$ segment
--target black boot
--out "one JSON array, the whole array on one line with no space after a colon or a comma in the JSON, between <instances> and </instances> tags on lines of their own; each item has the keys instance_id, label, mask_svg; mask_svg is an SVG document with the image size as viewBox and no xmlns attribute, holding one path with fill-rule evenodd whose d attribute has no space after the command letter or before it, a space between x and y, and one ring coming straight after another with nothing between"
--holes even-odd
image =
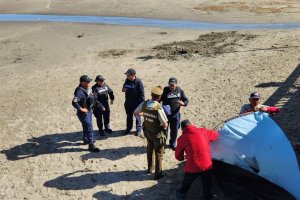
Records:
<instances>
[{"instance_id":1,"label":"black boot","mask_svg":"<svg viewBox=\"0 0 300 200\"><path fill-rule=\"evenodd\" d=\"M93 144L89 144L89 146L88 150L91 152L98 152L101 150L98 148Z\"/></svg>"}]
</instances>

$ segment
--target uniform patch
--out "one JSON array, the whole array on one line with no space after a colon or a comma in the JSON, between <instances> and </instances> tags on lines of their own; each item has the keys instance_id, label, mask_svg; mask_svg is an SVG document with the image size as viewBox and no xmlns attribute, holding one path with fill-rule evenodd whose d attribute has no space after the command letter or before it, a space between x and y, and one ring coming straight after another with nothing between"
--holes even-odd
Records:
<instances>
[{"instance_id":1,"label":"uniform patch","mask_svg":"<svg viewBox=\"0 0 300 200\"><path fill-rule=\"evenodd\" d=\"M78 102L78 97L74 97L73 102L76 103Z\"/></svg>"}]
</instances>

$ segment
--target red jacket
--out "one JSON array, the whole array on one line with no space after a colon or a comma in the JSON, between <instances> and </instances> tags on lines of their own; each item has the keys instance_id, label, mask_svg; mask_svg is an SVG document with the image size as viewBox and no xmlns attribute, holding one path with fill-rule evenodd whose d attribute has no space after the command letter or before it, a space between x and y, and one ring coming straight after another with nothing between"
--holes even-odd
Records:
<instances>
[{"instance_id":1,"label":"red jacket","mask_svg":"<svg viewBox=\"0 0 300 200\"><path fill-rule=\"evenodd\" d=\"M218 133L214 130L208 130L210 129L196 127L195 125L189 125L185 127L185 128L182 134L177 141L177 146L175 151L175 155L176 159L180 161L184 160L184 151L186 154L186 158L187 162L184 168L184 172L191 173L198 173L212 168L212 160L210 150L210 141L214 141L219 137Z\"/></svg>"}]
</instances>

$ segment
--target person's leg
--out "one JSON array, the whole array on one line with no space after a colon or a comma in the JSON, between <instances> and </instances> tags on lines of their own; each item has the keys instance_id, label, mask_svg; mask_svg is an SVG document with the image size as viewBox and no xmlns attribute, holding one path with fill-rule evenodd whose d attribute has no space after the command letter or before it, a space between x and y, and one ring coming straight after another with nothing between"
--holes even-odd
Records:
<instances>
[{"instance_id":1,"label":"person's leg","mask_svg":"<svg viewBox=\"0 0 300 200\"><path fill-rule=\"evenodd\" d=\"M148 171L147 173L149 174L153 172L154 166L153 159L154 161L154 145L153 141L152 141L149 139L147 139L147 157L148 167Z\"/></svg>"},{"instance_id":2,"label":"person's leg","mask_svg":"<svg viewBox=\"0 0 300 200\"><path fill-rule=\"evenodd\" d=\"M93 144L94 142L94 136L92 122L92 114L91 112L87 112L86 115L85 120L84 120L86 128L88 140L89 144Z\"/></svg>"},{"instance_id":3,"label":"person's leg","mask_svg":"<svg viewBox=\"0 0 300 200\"><path fill-rule=\"evenodd\" d=\"M171 122L170 120L170 137L169 144L170 142L170 147L174 150L176 146L176 142L178 133L178 129L180 125L180 114L178 113L175 114L170 117Z\"/></svg>"},{"instance_id":4,"label":"person's leg","mask_svg":"<svg viewBox=\"0 0 300 200\"><path fill-rule=\"evenodd\" d=\"M83 113L77 113L77 116L82 125L83 133L83 142L84 144L88 144L89 143L87 133L88 133L86 124L84 122L85 114Z\"/></svg>"},{"instance_id":5,"label":"person's leg","mask_svg":"<svg viewBox=\"0 0 300 200\"><path fill-rule=\"evenodd\" d=\"M138 133L142 131L142 120L140 115L137 115L135 116L136 120L136 130Z\"/></svg>"},{"instance_id":6,"label":"person's leg","mask_svg":"<svg viewBox=\"0 0 300 200\"><path fill-rule=\"evenodd\" d=\"M209 170L205 171L201 173L200 174L201 180L202 178L203 190L203 195L206 200L208 200L212 198L213 197L212 188L212 170Z\"/></svg>"},{"instance_id":7,"label":"person's leg","mask_svg":"<svg viewBox=\"0 0 300 200\"><path fill-rule=\"evenodd\" d=\"M126 118L126 132L124 133L128 134L131 130L133 126L133 110L130 105L126 104L125 105L125 109L127 117Z\"/></svg>"},{"instance_id":8,"label":"person's leg","mask_svg":"<svg viewBox=\"0 0 300 200\"><path fill-rule=\"evenodd\" d=\"M163 160L163 155L165 152L164 146L165 144L165 139L163 138L159 139L156 139L154 143L155 153L155 175L154 179L156 179L156 180L163 177L164 175L162 168L163 168L163 164L162 166Z\"/></svg>"},{"instance_id":9,"label":"person's leg","mask_svg":"<svg viewBox=\"0 0 300 200\"><path fill-rule=\"evenodd\" d=\"M104 112L100 111L97 116L98 116L96 119L98 128L99 130L100 135L102 136L106 135L105 134L103 130L103 113Z\"/></svg>"},{"instance_id":10,"label":"person's leg","mask_svg":"<svg viewBox=\"0 0 300 200\"><path fill-rule=\"evenodd\" d=\"M190 188L190 187L192 184L196 179L199 175L198 173L185 173L184 176L182 183L181 190L181 192L185 194Z\"/></svg>"},{"instance_id":11,"label":"person's leg","mask_svg":"<svg viewBox=\"0 0 300 200\"><path fill-rule=\"evenodd\" d=\"M106 131L110 133L112 132L111 128L110 127L110 109L108 104L105 108L105 112L103 113L104 119L104 126Z\"/></svg>"}]
</instances>

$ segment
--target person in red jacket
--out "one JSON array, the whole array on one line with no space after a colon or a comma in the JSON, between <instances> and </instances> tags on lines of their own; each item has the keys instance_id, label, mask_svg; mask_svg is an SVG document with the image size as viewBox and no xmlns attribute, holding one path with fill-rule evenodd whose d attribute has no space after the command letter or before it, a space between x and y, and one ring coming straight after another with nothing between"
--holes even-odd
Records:
<instances>
[{"instance_id":1,"label":"person in red jacket","mask_svg":"<svg viewBox=\"0 0 300 200\"><path fill-rule=\"evenodd\" d=\"M216 199L216 195L212 194L212 170L213 166L212 161L210 150L210 142L215 141L218 137L217 131L195 126L196 125L191 124L189 120L183 120L181 123L182 135L178 138L177 142L177 146L175 152L175 156L177 160L182 161L186 158L186 164L184 168L184 172L185 172L181 187L180 189L176 190L176 197L180 199L184 199L186 193L189 189L191 185L199 175L201 177L203 184L203 188L204 198L207 200L212 199ZM185 152L186 156L183 156Z\"/></svg>"}]
</instances>

